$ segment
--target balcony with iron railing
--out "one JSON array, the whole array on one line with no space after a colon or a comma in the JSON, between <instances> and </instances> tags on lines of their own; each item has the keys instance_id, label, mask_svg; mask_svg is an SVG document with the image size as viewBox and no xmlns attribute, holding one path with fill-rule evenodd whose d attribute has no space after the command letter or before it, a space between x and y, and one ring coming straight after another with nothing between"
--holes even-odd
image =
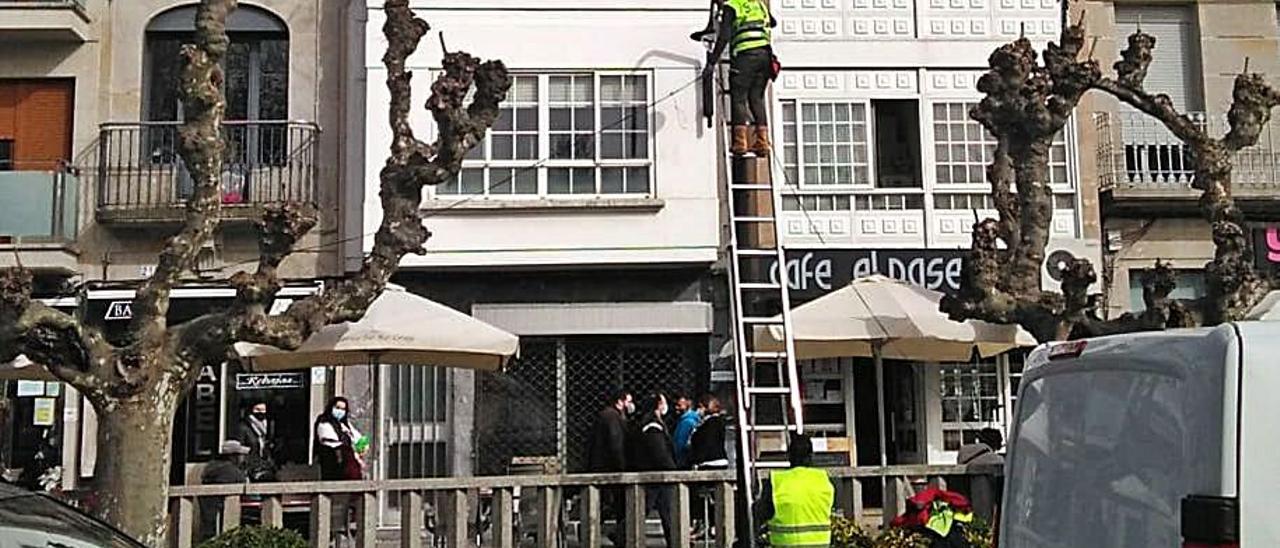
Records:
<instances>
[{"instance_id":1,"label":"balcony with iron railing","mask_svg":"<svg viewBox=\"0 0 1280 548\"><path fill-rule=\"evenodd\" d=\"M1200 192L1191 187L1194 177L1188 148L1160 122L1142 112L1098 113L1095 120L1099 135L1097 155L1101 191L1109 195L1111 202L1118 206L1150 207L1156 205L1177 208L1194 208ZM1274 121L1264 128L1257 145L1237 152L1233 157L1232 193L1238 201L1249 203L1252 208L1267 207L1280 196L1280 126ZM1222 136L1228 129L1226 115L1197 112L1187 115L1213 136Z\"/></svg>"},{"instance_id":2,"label":"balcony with iron railing","mask_svg":"<svg viewBox=\"0 0 1280 548\"><path fill-rule=\"evenodd\" d=\"M59 161L12 165L12 170L0 171L0 266L15 266L20 260L23 266L37 270L47 270L70 274L78 271L78 261L76 249L79 179L76 173L66 167L66 163Z\"/></svg>"},{"instance_id":3,"label":"balcony with iron railing","mask_svg":"<svg viewBox=\"0 0 1280 548\"><path fill-rule=\"evenodd\" d=\"M194 181L178 153L180 122L136 122L132 123L109 123L101 126L97 162L97 218L100 223L122 224L176 223L182 219L186 202L194 192ZM252 221L260 218L266 207L288 203L316 203L316 162L318 127L310 122L262 121L231 121L224 124L223 137L226 144L220 181L223 222Z\"/></svg>"},{"instance_id":4,"label":"balcony with iron railing","mask_svg":"<svg viewBox=\"0 0 1280 548\"><path fill-rule=\"evenodd\" d=\"M42 41L85 42L90 39L89 23L90 19L85 4L85 0L0 0L0 43L11 41Z\"/></svg>"}]
</instances>

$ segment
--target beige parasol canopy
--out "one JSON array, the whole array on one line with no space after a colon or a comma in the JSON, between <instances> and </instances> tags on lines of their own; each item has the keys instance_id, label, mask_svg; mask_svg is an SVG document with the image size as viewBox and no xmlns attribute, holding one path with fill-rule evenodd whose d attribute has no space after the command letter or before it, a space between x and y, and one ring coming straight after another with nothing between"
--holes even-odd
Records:
<instances>
[{"instance_id":1,"label":"beige parasol canopy","mask_svg":"<svg viewBox=\"0 0 1280 548\"><path fill-rule=\"evenodd\" d=\"M33 362L24 355L19 355L15 360L5 363L0 363L0 381L12 381L16 380L25 381L58 381L58 379L44 367Z\"/></svg>"},{"instance_id":2,"label":"beige parasol canopy","mask_svg":"<svg viewBox=\"0 0 1280 548\"><path fill-rule=\"evenodd\" d=\"M247 343L236 343L237 353L248 361L253 371L275 371L298 370L322 365L410 364L489 370L498 370L518 352L518 337L451 308L411 293L399 287L390 286L373 303L361 320L325 327L308 339L299 349L289 352L272 347Z\"/></svg>"},{"instance_id":3,"label":"beige parasol canopy","mask_svg":"<svg viewBox=\"0 0 1280 548\"><path fill-rule=\"evenodd\" d=\"M848 357L873 357L877 345L882 358L918 361L953 362L970 360L975 349L986 358L1018 347L1035 346L1037 342L1029 333L1017 326L992 324L974 320L956 323L938 310L941 293L882 276L872 276L854 280L847 286L794 309L791 313L797 359L810 359ZM768 352L782 349L781 332L775 327L757 329L755 335L757 348Z\"/></svg>"}]
</instances>

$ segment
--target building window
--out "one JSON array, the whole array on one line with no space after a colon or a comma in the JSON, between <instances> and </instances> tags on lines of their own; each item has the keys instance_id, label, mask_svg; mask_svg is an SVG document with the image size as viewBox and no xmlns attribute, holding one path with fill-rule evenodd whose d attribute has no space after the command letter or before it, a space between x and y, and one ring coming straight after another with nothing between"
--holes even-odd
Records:
<instances>
[{"instance_id":1,"label":"building window","mask_svg":"<svg viewBox=\"0 0 1280 548\"><path fill-rule=\"evenodd\" d=\"M617 195L646 195L652 192L652 133L650 121L650 78L643 74L593 73L523 74L514 77L514 85L488 138L469 153L457 179L434 189L437 195L470 195L543 197Z\"/></svg>"},{"instance_id":2,"label":"building window","mask_svg":"<svg viewBox=\"0 0 1280 548\"><path fill-rule=\"evenodd\" d=\"M971 363L954 363L941 365L940 387L941 391L943 447L944 451L958 451L961 446L975 442L977 433L984 428L994 428L1003 429L1005 422L1005 395L1000 366L996 359Z\"/></svg>"},{"instance_id":3,"label":"building window","mask_svg":"<svg viewBox=\"0 0 1280 548\"><path fill-rule=\"evenodd\" d=\"M978 103L972 102L936 102L932 104L936 182L940 185L961 184L986 184L986 169L993 159L996 140L981 124L969 118L968 112ZM1049 182L1056 186L1070 186L1066 142L1062 133L1055 137L1050 149L1049 168Z\"/></svg>"},{"instance_id":4,"label":"building window","mask_svg":"<svg viewBox=\"0 0 1280 548\"><path fill-rule=\"evenodd\" d=\"M985 193L939 193L934 195L934 206L935 210L982 211L995 211L994 199L990 194ZM1071 193L1058 193L1053 195L1051 205L1054 210L1075 210L1075 195Z\"/></svg>"},{"instance_id":5,"label":"building window","mask_svg":"<svg viewBox=\"0 0 1280 548\"><path fill-rule=\"evenodd\" d=\"M12 171L14 168L14 139L0 139L0 171Z\"/></svg>"},{"instance_id":6,"label":"building window","mask_svg":"<svg viewBox=\"0 0 1280 548\"><path fill-rule=\"evenodd\" d=\"M823 212L828 211L886 211L923 210L924 196L920 194L793 194L783 196L783 211Z\"/></svg>"},{"instance_id":7,"label":"building window","mask_svg":"<svg viewBox=\"0 0 1280 548\"><path fill-rule=\"evenodd\" d=\"M783 162L788 184L803 186L854 186L871 184L870 172L867 109L864 103L842 102L826 102L816 103L787 101L782 104Z\"/></svg>"},{"instance_id":8,"label":"building window","mask_svg":"<svg viewBox=\"0 0 1280 548\"><path fill-rule=\"evenodd\" d=\"M1205 296L1207 292L1204 274L1202 270L1176 270L1175 275L1176 287L1169 297L1176 299L1197 299ZM1148 269L1129 269L1130 309L1135 312L1145 310L1145 303L1143 297L1143 280L1149 271Z\"/></svg>"}]
</instances>

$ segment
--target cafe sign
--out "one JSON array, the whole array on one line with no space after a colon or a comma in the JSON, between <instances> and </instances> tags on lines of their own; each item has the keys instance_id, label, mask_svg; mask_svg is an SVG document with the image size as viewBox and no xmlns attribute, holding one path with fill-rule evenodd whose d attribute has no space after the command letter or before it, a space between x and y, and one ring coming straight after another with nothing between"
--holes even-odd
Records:
<instances>
[{"instance_id":1,"label":"cafe sign","mask_svg":"<svg viewBox=\"0 0 1280 548\"><path fill-rule=\"evenodd\" d=\"M263 373L259 374L236 374L236 391L280 390L285 389L296 389L305 387L305 373Z\"/></svg>"}]
</instances>

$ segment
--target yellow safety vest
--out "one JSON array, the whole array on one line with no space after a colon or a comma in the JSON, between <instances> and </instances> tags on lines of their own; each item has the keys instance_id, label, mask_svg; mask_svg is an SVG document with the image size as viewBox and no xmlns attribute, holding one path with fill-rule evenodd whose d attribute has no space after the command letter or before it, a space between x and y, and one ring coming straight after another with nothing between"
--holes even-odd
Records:
<instances>
[{"instance_id":1,"label":"yellow safety vest","mask_svg":"<svg viewBox=\"0 0 1280 548\"><path fill-rule=\"evenodd\" d=\"M834 489L826 472L821 469L799 467L790 469L771 472L771 481L774 515L768 524L770 545L774 547L828 547L831 542L831 515L834 499Z\"/></svg>"},{"instance_id":2,"label":"yellow safety vest","mask_svg":"<svg viewBox=\"0 0 1280 548\"><path fill-rule=\"evenodd\" d=\"M734 10L736 17L734 22L731 54L736 55L744 51L770 46L771 38L770 24L771 19L767 0L727 0L727 5Z\"/></svg>"}]
</instances>

